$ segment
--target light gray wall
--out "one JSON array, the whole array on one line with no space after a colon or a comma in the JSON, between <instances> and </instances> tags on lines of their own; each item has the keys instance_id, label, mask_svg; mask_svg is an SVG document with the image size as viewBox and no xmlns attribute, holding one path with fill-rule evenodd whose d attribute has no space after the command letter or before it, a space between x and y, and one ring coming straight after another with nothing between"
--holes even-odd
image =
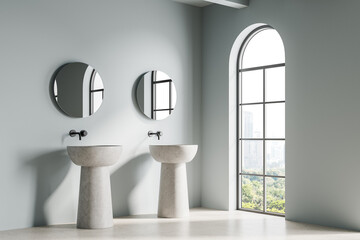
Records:
<instances>
[{"instance_id":1,"label":"light gray wall","mask_svg":"<svg viewBox=\"0 0 360 240\"><path fill-rule=\"evenodd\" d=\"M160 165L150 158L148 144L200 143L201 57L201 9L165 0L76 0L49 1L45 0L5 0L0 2L0 38L1 94L0 143L1 147L0 188L0 230L76 221L80 168L71 163L65 151L66 145L122 144L124 148L121 160L118 165L110 169L113 195L114 215L119 216L128 214L155 213L157 209ZM50 98L50 79L57 68L66 62L86 62L97 69L103 80L105 88L105 99L99 111L89 118L81 119L69 118L57 110ZM162 121L151 121L140 113L134 100L134 83L141 74L152 69L162 70L173 77L178 93L177 108L170 117ZM200 153L188 167L190 206L200 206ZM72 129L86 129L89 134L81 142L76 138L71 138L66 135ZM164 134L160 141L147 137L148 130L161 130Z\"/></svg>"},{"instance_id":2,"label":"light gray wall","mask_svg":"<svg viewBox=\"0 0 360 240\"><path fill-rule=\"evenodd\" d=\"M228 149L232 142L226 141L230 129L228 116L229 96L229 57L232 46L238 35L248 26L255 23L267 23L274 27L283 38L286 54L286 215L286 219L360 230L360 199L359 176L360 163L359 159L360 109L360 82L358 74L360 63L360 32L358 27L360 2L355 0L342 1L328 0L311 1L307 0L251 0L249 8L238 10L215 6L207 7L203 13L204 32L203 37L203 152L202 206L223 209L232 209L228 192L232 191L229 181L229 170L233 160L229 159Z\"/></svg>"}]
</instances>

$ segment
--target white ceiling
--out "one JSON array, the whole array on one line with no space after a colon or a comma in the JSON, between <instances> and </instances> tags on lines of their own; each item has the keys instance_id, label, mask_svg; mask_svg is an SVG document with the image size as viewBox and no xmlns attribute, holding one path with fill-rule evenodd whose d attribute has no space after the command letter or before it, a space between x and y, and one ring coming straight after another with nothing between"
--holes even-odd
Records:
<instances>
[{"instance_id":1,"label":"white ceiling","mask_svg":"<svg viewBox=\"0 0 360 240\"><path fill-rule=\"evenodd\" d=\"M217 4L234 8L243 8L248 6L248 1L250 0L172 0L174 1L183 3L199 7L204 7L213 3Z\"/></svg>"}]
</instances>

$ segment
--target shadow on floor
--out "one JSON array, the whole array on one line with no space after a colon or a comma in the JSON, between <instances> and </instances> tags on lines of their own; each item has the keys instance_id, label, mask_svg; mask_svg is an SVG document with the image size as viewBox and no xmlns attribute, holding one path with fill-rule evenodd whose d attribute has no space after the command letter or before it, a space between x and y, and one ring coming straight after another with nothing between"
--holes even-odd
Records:
<instances>
[{"instance_id":1,"label":"shadow on floor","mask_svg":"<svg viewBox=\"0 0 360 240\"><path fill-rule=\"evenodd\" d=\"M114 217L117 217L130 215L129 202L128 197L129 199L130 194L135 187L141 180L145 176L151 165L152 159L149 153L145 153L147 154L142 154L130 160L122 166L111 175L111 182L112 200L114 213Z\"/></svg>"},{"instance_id":2,"label":"shadow on floor","mask_svg":"<svg viewBox=\"0 0 360 240\"><path fill-rule=\"evenodd\" d=\"M35 203L34 212L33 226L43 226L48 224L45 214L44 207L46 201L54 192L59 186L65 178L71 166L71 162L65 150L60 150L58 151L50 152L31 159L28 163L31 167L35 169L37 178L36 183L36 199Z\"/></svg>"}]
</instances>

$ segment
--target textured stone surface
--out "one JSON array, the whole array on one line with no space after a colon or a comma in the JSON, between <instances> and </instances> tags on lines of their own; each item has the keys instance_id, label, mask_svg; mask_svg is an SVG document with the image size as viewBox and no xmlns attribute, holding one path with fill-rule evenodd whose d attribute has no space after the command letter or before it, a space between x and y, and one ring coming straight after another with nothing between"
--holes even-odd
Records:
<instances>
[{"instance_id":1,"label":"textured stone surface","mask_svg":"<svg viewBox=\"0 0 360 240\"><path fill-rule=\"evenodd\" d=\"M161 174L159 195L158 216L168 218L176 218L187 217L189 214L189 205L188 192L186 168L186 163L191 161L196 155L198 147L197 145L150 145L149 148L151 154L155 160L162 163L161 168Z\"/></svg>"},{"instance_id":2,"label":"textured stone surface","mask_svg":"<svg viewBox=\"0 0 360 240\"><path fill-rule=\"evenodd\" d=\"M95 146L68 146L67 149L69 155L71 159L76 165L90 167L95 167L110 166L116 163L119 159L122 152L122 146L118 145L99 145Z\"/></svg>"},{"instance_id":3,"label":"textured stone surface","mask_svg":"<svg viewBox=\"0 0 360 240\"><path fill-rule=\"evenodd\" d=\"M198 146L199 145L150 145L149 147L152 157L157 161L163 163L183 163L190 162L195 156L197 152Z\"/></svg>"},{"instance_id":4,"label":"textured stone surface","mask_svg":"<svg viewBox=\"0 0 360 240\"><path fill-rule=\"evenodd\" d=\"M113 216L110 181L109 172L107 167L81 167L81 177L80 186L79 203L77 221L77 227L80 228L90 229L103 228L108 228L113 226Z\"/></svg>"},{"instance_id":5,"label":"textured stone surface","mask_svg":"<svg viewBox=\"0 0 360 240\"><path fill-rule=\"evenodd\" d=\"M79 203L77 221L77 227L86 229L109 228L113 226L113 214L111 193L110 178L107 166L114 164L115 162L119 160L122 150L122 146L117 146L73 146L67 148L71 160L76 164L81 166L80 192L79 197Z\"/></svg>"},{"instance_id":6,"label":"textured stone surface","mask_svg":"<svg viewBox=\"0 0 360 240\"><path fill-rule=\"evenodd\" d=\"M187 217L189 213L189 204L187 182L186 167L186 163L172 164L166 163L162 163L161 167L161 171L160 188L159 195L158 216L161 217L175 218L180 217Z\"/></svg>"}]
</instances>

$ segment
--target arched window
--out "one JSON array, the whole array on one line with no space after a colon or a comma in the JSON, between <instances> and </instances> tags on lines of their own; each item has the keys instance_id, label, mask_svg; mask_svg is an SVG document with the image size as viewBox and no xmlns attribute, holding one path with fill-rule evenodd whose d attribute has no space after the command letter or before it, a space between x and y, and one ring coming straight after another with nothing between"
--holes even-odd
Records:
<instances>
[{"instance_id":1,"label":"arched window","mask_svg":"<svg viewBox=\"0 0 360 240\"><path fill-rule=\"evenodd\" d=\"M281 215L285 214L285 53L283 43L280 36L276 30L266 25L255 29L245 39L241 47L239 55L238 93L237 100L239 105L237 126L238 132L238 185L238 208L247 210Z\"/></svg>"},{"instance_id":2,"label":"arched window","mask_svg":"<svg viewBox=\"0 0 360 240\"><path fill-rule=\"evenodd\" d=\"M94 69L93 69L91 74L90 87L90 104L89 115L91 115L95 113L100 107L104 98L104 88L102 80L98 72Z\"/></svg>"}]
</instances>

